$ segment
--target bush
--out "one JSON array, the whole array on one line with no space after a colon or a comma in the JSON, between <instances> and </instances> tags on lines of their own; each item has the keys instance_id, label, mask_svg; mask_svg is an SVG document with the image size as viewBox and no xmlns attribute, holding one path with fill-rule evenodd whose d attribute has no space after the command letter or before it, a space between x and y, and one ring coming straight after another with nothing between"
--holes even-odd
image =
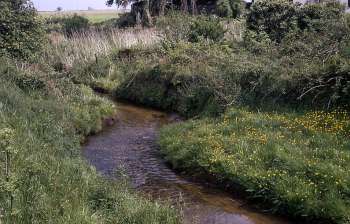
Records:
<instances>
[{"instance_id":1,"label":"bush","mask_svg":"<svg viewBox=\"0 0 350 224\"><path fill-rule=\"evenodd\" d=\"M85 17L74 14L73 16L69 17L63 18L63 27L64 31L68 36L73 34L75 32L79 32L85 30L89 27L89 20L86 18Z\"/></svg>"},{"instance_id":2,"label":"bush","mask_svg":"<svg viewBox=\"0 0 350 224\"><path fill-rule=\"evenodd\" d=\"M39 19L36 11L33 7L30 1L21 0L19 1L2 0L0 3L0 55L7 55L21 59L33 59L41 50L45 45L45 36L44 31L42 27L42 23Z\"/></svg>"},{"instance_id":3,"label":"bush","mask_svg":"<svg viewBox=\"0 0 350 224\"><path fill-rule=\"evenodd\" d=\"M159 29L163 30L166 35L166 40L174 42L182 41L199 42L203 40L208 41L217 42L222 40L224 36L226 31L221 23L220 19L216 18L213 16L189 16L191 15L175 12L170 12L166 15L168 16L157 18L156 25Z\"/></svg>"},{"instance_id":4,"label":"bush","mask_svg":"<svg viewBox=\"0 0 350 224\"><path fill-rule=\"evenodd\" d=\"M216 3L216 14L221 17L231 17L232 15L232 9L230 3L230 1L228 0L218 0Z\"/></svg>"},{"instance_id":5,"label":"bush","mask_svg":"<svg viewBox=\"0 0 350 224\"><path fill-rule=\"evenodd\" d=\"M216 42L222 40L225 34L225 31L219 19L212 17L198 16L195 20L191 22L191 26L189 36L189 41L194 42L198 42L201 40L208 40Z\"/></svg>"},{"instance_id":6,"label":"bush","mask_svg":"<svg viewBox=\"0 0 350 224\"><path fill-rule=\"evenodd\" d=\"M305 6L301 7L301 5L295 4L291 1L285 0L262 0L256 2L251 9L247 16L247 29L260 33L267 33L272 40L279 42L291 31L300 30L311 30L315 31L322 30L325 22L336 21L340 19L344 16L344 7L339 3L331 0L321 4L308 4Z\"/></svg>"},{"instance_id":7,"label":"bush","mask_svg":"<svg viewBox=\"0 0 350 224\"><path fill-rule=\"evenodd\" d=\"M276 41L280 41L289 31L297 28L298 11L298 7L289 0L262 0L254 3L249 12L247 16L247 28L256 32L260 33L264 32L268 34L271 39Z\"/></svg>"},{"instance_id":8,"label":"bush","mask_svg":"<svg viewBox=\"0 0 350 224\"><path fill-rule=\"evenodd\" d=\"M239 88L232 79L221 70L225 63L227 63L228 49L217 45L212 45L201 43L194 43L182 42L175 44L171 42L158 49L151 49L147 51L133 52L139 56L133 57L128 56L129 60L122 63L125 59L118 58L118 67L122 68L126 78L117 89L118 96L140 103L168 110L176 111L187 117L195 116L200 114L211 115L216 115L223 111L224 105L235 101Z\"/></svg>"},{"instance_id":9,"label":"bush","mask_svg":"<svg viewBox=\"0 0 350 224\"><path fill-rule=\"evenodd\" d=\"M298 22L298 28L302 30L306 30L319 31L325 30L325 23L333 22L336 23L340 21L344 15L344 7L343 5L333 1L327 1L321 4L309 4L299 9Z\"/></svg>"},{"instance_id":10,"label":"bush","mask_svg":"<svg viewBox=\"0 0 350 224\"><path fill-rule=\"evenodd\" d=\"M224 17L237 18L241 15L242 11L242 6L243 8L242 1L240 0L218 0L216 3L216 14L221 17Z\"/></svg>"},{"instance_id":11,"label":"bush","mask_svg":"<svg viewBox=\"0 0 350 224\"><path fill-rule=\"evenodd\" d=\"M50 17L46 19L46 31L49 32L62 32L67 35L70 36L74 33L83 31L89 28L89 20L86 18L82 16L75 14L72 16L56 16Z\"/></svg>"}]
</instances>

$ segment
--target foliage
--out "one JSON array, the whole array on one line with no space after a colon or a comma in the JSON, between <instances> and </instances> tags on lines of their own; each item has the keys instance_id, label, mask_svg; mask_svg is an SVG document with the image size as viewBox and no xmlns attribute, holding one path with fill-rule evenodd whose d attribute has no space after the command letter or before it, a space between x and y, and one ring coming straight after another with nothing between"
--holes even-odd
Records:
<instances>
[{"instance_id":1,"label":"foliage","mask_svg":"<svg viewBox=\"0 0 350 224\"><path fill-rule=\"evenodd\" d=\"M124 98L152 106L168 110L174 110L185 116L191 117L203 113L214 115L220 113L223 109L225 105L235 101L239 92L239 88L234 81L221 70L227 61L229 49L223 46L217 45L210 45L206 43L196 43L180 42L176 44L171 43L164 43L163 48L156 48L141 51L135 50L126 55L122 51L116 59L119 63L117 65L125 75L125 78L121 80L121 84L116 89L118 96Z\"/></svg>"},{"instance_id":2,"label":"foliage","mask_svg":"<svg viewBox=\"0 0 350 224\"><path fill-rule=\"evenodd\" d=\"M218 0L216 3L216 14L221 17L237 18L241 15L242 11L242 2L239 0Z\"/></svg>"},{"instance_id":3,"label":"foliage","mask_svg":"<svg viewBox=\"0 0 350 224\"><path fill-rule=\"evenodd\" d=\"M221 17L231 17L232 15L232 11L230 3L228 0L220 0L216 2L216 14Z\"/></svg>"},{"instance_id":4,"label":"foliage","mask_svg":"<svg viewBox=\"0 0 350 224\"><path fill-rule=\"evenodd\" d=\"M349 59L343 51L343 47L349 40L349 33L345 23L343 27L338 21L338 25L333 27L338 31L316 36L310 32L292 34L279 45L273 44L268 37L266 42L252 38L255 42L251 41L244 47L240 44L229 46L222 43L215 43L201 42L197 43L164 41L162 47L132 52L132 54L121 55L117 60L117 66L122 68L121 73L125 74L125 78L117 88L117 92L121 91L124 97L136 101L165 109L172 109L191 116L203 112L185 104L178 103L190 96L196 97L194 89L204 87L209 95L203 99L214 97L214 101L221 109L233 104L253 105L266 104L287 104L292 107L307 107L330 108L340 106L345 107L350 98L349 91ZM344 39L339 42L335 41L334 34ZM174 92L178 92L177 97L170 97ZM148 87L152 92L145 91Z\"/></svg>"},{"instance_id":5,"label":"foliage","mask_svg":"<svg viewBox=\"0 0 350 224\"><path fill-rule=\"evenodd\" d=\"M267 33L272 40L279 42L291 31L300 30L317 30L322 29L324 23L330 20L337 21L344 15L344 9L342 5L333 1L327 2L320 4L310 4L303 6L295 4L291 1L285 0L274 0L270 1L266 0L262 0L256 2L252 7L247 16L247 29L260 33Z\"/></svg>"},{"instance_id":6,"label":"foliage","mask_svg":"<svg viewBox=\"0 0 350 224\"><path fill-rule=\"evenodd\" d=\"M175 42L177 41L184 40L188 40L191 29L191 22L194 17L190 16L187 14L181 13L174 11L170 11L166 16L157 18L156 23L156 27L164 32L167 40L171 40Z\"/></svg>"},{"instance_id":7,"label":"foliage","mask_svg":"<svg viewBox=\"0 0 350 224\"><path fill-rule=\"evenodd\" d=\"M108 23L102 24L101 24L102 26L106 24L107 24L107 28L108 26L112 27L123 28L131 27L135 25L135 19L129 14L131 13L124 13L120 15L119 18L112 20L106 22Z\"/></svg>"},{"instance_id":8,"label":"foliage","mask_svg":"<svg viewBox=\"0 0 350 224\"><path fill-rule=\"evenodd\" d=\"M199 42L203 41L220 42L224 37L226 31L223 26L222 21L214 16L205 16L201 15L197 16L191 16L187 14L170 11L166 17L161 17L157 19L156 23L156 27L164 32L167 40L175 42L182 41Z\"/></svg>"},{"instance_id":9,"label":"foliage","mask_svg":"<svg viewBox=\"0 0 350 224\"><path fill-rule=\"evenodd\" d=\"M70 36L74 33L78 32L82 32L88 29L89 27L89 20L86 18L77 14L75 14L71 16L55 16L46 18L46 30L49 32L54 32L52 31L58 32L62 32L68 36Z\"/></svg>"},{"instance_id":10,"label":"foliage","mask_svg":"<svg viewBox=\"0 0 350 224\"><path fill-rule=\"evenodd\" d=\"M297 6L287 0L275 0L271 1L263 0L255 2L253 5L247 16L247 28L259 32L264 32L268 34L271 39L279 41L287 33L297 27L296 20L297 22Z\"/></svg>"},{"instance_id":11,"label":"foliage","mask_svg":"<svg viewBox=\"0 0 350 224\"><path fill-rule=\"evenodd\" d=\"M0 55L7 55L21 59L33 59L41 50L45 44L45 38L44 31L42 28L42 23L39 19L35 10L29 1L18 1L2 0L0 3Z\"/></svg>"},{"instance_id":12,"label":"foliage","mask_svg":"<svg viewBox=\"0 0 350 224\"><path fill-rule=\"evenodd\" d=\"M64 31L67 35L71 35L75 32L80 32L86 30L89 26L89 20L86 18L77 14L72 15L74 16L64 18L63 21L63 27Z\"/></svg>"},{"instance_id":13,"label":"foliage","mask_svg":"<svg viewBox=\"0 0 350 224\"><path fill-rule=\"evenodd\" d=\"M350 221L349 211L350 207L349 196L350 177L348 172L350 159L349 145L350 129L350 117L348 112L339 110L330 112L317 111L298 114L293 113L259 112L232 108L220 118L189 121L182 124L172 125L163 129L160 138L161 149L167 159L175 168L188 171L194 174L205 174L213 177L225 186L230 186L236 191L241 188L249 198L256 202L263 202L265 207L271 211L289 215L295 218L300 218L319 223L346 223Z\"/></svg>"},{"instance_id":14,"label":"foliage","mask_svg":"<svg viewBox=\"0 0 350 224\"><path fill-rule=\"evenodd\" d=\"M216 19L213 17L198 17L191 23L189 37L189 41L194 42L198 42L203 39L206 40L210 40L216 42L220 41L224 36L225 32L224 28L220 22L220 20Z\"/></svg>"}]
</instances>

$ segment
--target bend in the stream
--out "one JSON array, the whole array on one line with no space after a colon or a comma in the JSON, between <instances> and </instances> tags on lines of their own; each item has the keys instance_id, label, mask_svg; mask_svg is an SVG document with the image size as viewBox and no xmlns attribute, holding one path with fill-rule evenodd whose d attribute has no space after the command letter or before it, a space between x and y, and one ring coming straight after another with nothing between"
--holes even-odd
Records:
<instances>
[{"instance_id":1,"label":"bend in the stream","mask_svg":"<svg viewBox=\"0 0 350 224\"><path fill-rule=\"evenodd\" d=\"M83 148L83 153L86 159L100 172L109 177L113 177L116 170L123 170L129 177L134 188L138 189L142 193L148 195L157 200L171 201L177 204L181 204L184 217L184 223L213 224L287 224L288 222L280 218L258 212L246 207L240 200L234 199L228 194L191 181L183 177L168 167L166 163L160 154L156 143L159 129L163 125L170 123L178 119L176 116L167 114L156 110L145 108L121 102L117 103L117 112L115 124L111 127L94 136L89 137Z\"/></svg>"}]
</instances>

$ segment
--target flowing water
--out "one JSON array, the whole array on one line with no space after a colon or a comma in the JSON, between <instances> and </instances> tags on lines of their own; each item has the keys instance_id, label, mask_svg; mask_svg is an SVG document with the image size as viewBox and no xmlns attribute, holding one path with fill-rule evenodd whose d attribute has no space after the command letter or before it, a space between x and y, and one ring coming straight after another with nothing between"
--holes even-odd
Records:
<instances>
[{"instance_id":1,"label":"flowing water","mask_svg":"<svg viewBox=\"0 0 350 224\"><path fill-rule=\"evenodd\" d=\"M105 129L105 131L90 137L84 146L83 153L85 157L98 171L107 176L112 178L116 176L116 171L123 171L130 179L132 186L142 193L150 196L154 199L162 201L167 201L175 203L182 208L185 224L195 223L202 224L287 224L288 222L276 217L260 213L249 208L241 201L233 198L230 195L206 186L206 185L194 182L183 177L169 168L159 153L159 149L156 143L159 129L161 126L178 120L177 115L169 114L124 103L117 102L117 114L114 125Z\"/></svg>"}]
</instances>

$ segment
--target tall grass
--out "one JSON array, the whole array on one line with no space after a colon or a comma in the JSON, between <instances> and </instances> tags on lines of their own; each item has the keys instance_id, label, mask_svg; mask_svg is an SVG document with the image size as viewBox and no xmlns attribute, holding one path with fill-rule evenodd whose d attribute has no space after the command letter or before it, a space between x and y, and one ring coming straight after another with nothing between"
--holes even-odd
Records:
<instances>
[{"instance_id":1,"label":"tall grass","mask_svg":"<svg viewBox=\"0 0 350 224\"><path fill-rule=\"evenodd\" d=\"M8 224L19 223L67 223L71 224L86 223L131 223L179 223L176 212L168 206L150 202L140 197L130 190L125 184L108 181L99 176L95 169L87 164L81 157L80 142L86 135L100 130L103 118L110 116L114 113L113 105L107 100L97 96L87 86L73 84L71 80L43 65L39 65L35 68L24 66L25 70L19 69L9 60L0 57L0 223Z\"/></svg>"},{"instance_id":2,"label":"tall grass","mask_svg":"<svg viewBox=\"0 0 350 224\"><path fill-rule=\"evenodd\" d=\"M66 66L71 67L77 62L81 63L88 62L102 56L107 56L114 50L137 47L142 48L146 48L158 44L164 38L161 32L155 29L142 29L130 28L128 29L117 29L103 30L91 29L86 31L73 33L72 35L68 37L59 33L54 33L50 35L51 43L46 56L50 58L51 57L54 62L57 58Z\"/></svg>"}]
</instances>

